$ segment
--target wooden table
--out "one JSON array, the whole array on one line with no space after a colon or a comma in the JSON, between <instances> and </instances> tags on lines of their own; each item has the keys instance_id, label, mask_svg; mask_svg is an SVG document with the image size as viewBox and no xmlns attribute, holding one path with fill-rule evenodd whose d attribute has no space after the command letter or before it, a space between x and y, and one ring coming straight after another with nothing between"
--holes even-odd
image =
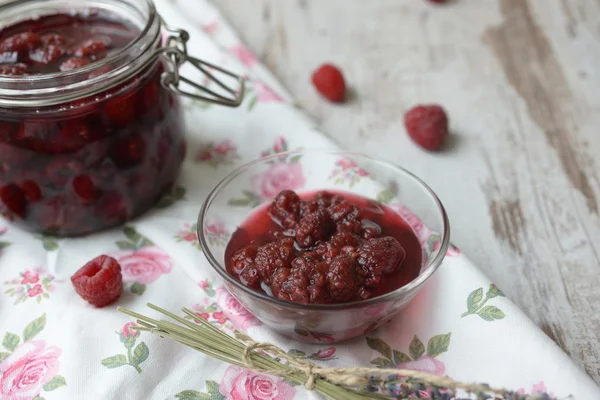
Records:
<instances>
[{"instance_id":1,"label":"wooden table","mask_svg":"<svg viewBox=\"0 0 600 400\"><path fill-rule=\"evenodd\" d=\"M456 0L439 7L422 0L382 0L360 1L338 0L213 0L246 41L328 134L346 148L376 155L407 167L428 182L444 202L451 220L453 241L481 268L551 337L599 383L600 378L600 0ZM445 151L433 155L420 150L406 136L403 124L403 112L416 103L439 103L446 108L451 121L453 136ZM353 91L350 103L333 106L320 98L309 83L311 71L325 60L340 64Z\"/></svg>"}]
</instances>

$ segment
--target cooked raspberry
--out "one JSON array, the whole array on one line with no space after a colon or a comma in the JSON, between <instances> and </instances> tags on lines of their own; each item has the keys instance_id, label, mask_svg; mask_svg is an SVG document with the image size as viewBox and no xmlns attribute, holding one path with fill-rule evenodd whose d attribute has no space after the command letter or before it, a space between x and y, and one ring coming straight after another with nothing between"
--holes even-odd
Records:
<instances>
[{"instance_id":1,"label":"cooked raspberry","mask_svg":"<svg viewBox=\"0 0 600 400\"><path fill-rule=\"evenodd\" d=\"M94 61L104 57L106 53L107 45L103 40L88 40L79 46L75 51L75 55L78 57L89 57Z\"/></svg>"},{"instance_id":2,"label":"cooked raspberry","mask_svg":"<svg viewBox=\"0 0 600 400\"><path fill-rule=\"evenodd\" d=\"M111 221L124 221L128 219L128 210L122 195L116 191L108 191L103 194L95 208L95 213L101 217Z\"/></svg>"},{"instance_id":3,"label":"cooked raspberry","mask_svg":"<svg viewBox=\"0 0 600 400\"><path fill-rule=\"evenodd\" d=\"M274 273L271 280L271 289L273 296L279 298L283 300L290 300L289 294L282 291L283 284L287 279L291 272L290 268L278 268Z\"/></svg>"},{"instance_id":4,"label":"cooked raspberry","mask_svg":"<svg viewBox=\"0 0 600 400\"><path fill-rule=\"evenodd\" d=\"M42 196L40 188L37 183L32 180L25 180L21 185L21 189L28 201L32 202L37 202L41 200Z\"/></svg>"},{"instance_id":5,"label":"cooked raspberry","mask_svg":"<svg viewBox=\"0 0 600 400\"><path fill-rule=\"evenodd\" d=\"M48 64L52 63L60 58L66 51L62 46L58 45L46 45L30 51L29 55L30 59L38 63L43 64Z\"/></svg>"},{"instance_id":6,"label":"cooked raspberry","mask_svg":"<svg viewBox=\"0 0 600 400\"><path fill-rule=\"evenodd\" d=\"M122 277L120 264L113 258L105 255L101 255L90 261L81 268L71 277L71 281L76 291L80 297L97 307L103 307L117 300L120 296L122 292Z\"/></svg>"},{"instance_id":7,"label":"cooked raspberry","mask_svg":"<svg viewBox=\"0 0 600 400\"><path fill-rule=\"evenodd\" d=\"M293 268L282 286L280 294L285 293L288 295L290 300L295 302L308 304L310 301L310 294L308 290L308 286L310 281L309 274L298 268Z\"/></svg>"},{"instance_id":8,"label":"cooked raspberry","mask_svg":"<svg viewBox=\"0 0 600 400\"><path fill-rule=\"evenodd\" d=\"M27 73L27 67L25 64L19 63L15 63L17 64L6 64L0 65L0 75L9 75L14 76L23 75Z\"/></svg>"},{"instance_id":9,"label":"cooked raspberry","mask_svg":"<svg viewBox=\"0 0 600 400\"><path fill-rule=\"evenodd\" d=\"M87 59L79 57L71 57L62 63L59 68L62 72L69 71L75 69L80 68L89 64L89 62Z\"/></svg>"},{"instance_id":10,"label":"cooked raspberry","mask_svg":"<svg viewBox=\"0 0 600 400\"><path fill-rule=\"evenodd\" d=\"M72 186L74 191L81 199L85 201L90 201L98 198L99 192L91 178L87 175L77 175L73 180Z\"/></svg>"},{"instance_id":11,"label":"cooked raspberry","mask_svg":"<svg viewBox=\"0 0 600 400\"><path fill-rule=\"evenodd\" d=\"M26 213L27 207L27 201L23 192L16 184L9 184L0 188L0 198L8 210L14 214L20 217L24 218Z\"/></svg>"},{"instance_id":12,"label":"cooked raspberry","mask_svg":"<svg viewBox=\"0 0 600 400\"><path fill-rule=\"evenodd\" d=\"M290 190L284 190L278 194L269 207L269 212L273 220L285 228L294 228L300 218L300 207L301 201L297 194Z\"/></svg>"},{"instance_id":13,"label":"cooked raspberry","mask_svg":"<svg viewBox=\"0 0 600 400\"><path fill-rule=\"evenodd\" d=\"M0 45L0 53L11 52L20 52L36 48L38 45L39 47L41 41L39 35L29 32L25 32L23 33L18 33L5 39Z\"/></svg>"},{"instance_id":14,"label":"cooked raspberry","mask_svg":"<svg viewBox=\"0 0 600 400\"><path fill-rule=\"evenodd\" d=\"M110 151L112 159L119 168L128 168L140 164L143 160L145 155L146 147L144 139L141 135L129 135L131 136L121 137L114 142Z\"/></svg>"},{"instance_id":15,"label":"cooked raspberry","mask_svg":"<svg viewBox=\"0 0 600 400\"><path fill-rule=\"evenodd\" d=\"M42 43L47 45L51 44L58 45L62 45L66 44L66 40L62 35L56 34L46 34L41 36L41 41Z\"/></svg>"},{"instance_id":16,"label":"cooked raspberry","mask_svg":"<svg viewBox=\"0 0 600 400\"><path fill-rule=\"evenodd\" d=\"M110 125L123 126L129 126L137 117L135 108L136 98L133 93L125 95L119 95L106 101L104 108L104 111L107 121Z\"/></svg>"},{"instance_id":17,"label":"cooked raspberry","mask_svg":"<svg viewBox=\"0 0 600 400\"><path fill-rule=\"evenodd\" d=\"M141 99L142 109L146 111L150 111L155 112L157 106L159 101L160 90L158 82L148 82L144 87L142 91Z\"/></svg>"},{"instance_id":18,"label":"cooked raspberry","mask_svg":"<svg viewBox=\"0 0 600 400\"><path fill-rule=\"evenodd\" d=\"M233 254L232 259L232 265L234 272L239 274L247 268L255 266L255 260L258 250L258 246L254 245L250 245L238 250Z\"/></svg>"},{"instance_id":19,"label":"cooked raspberry","mask_svg":"<svg viewBox=\"0 0 600 400\"><path fill-rule=\"evenodd\" d=\"M311 272L308 289L310 299L310 303L317 304L329 303L331 301L331 297L327 287L327 275L329 268L328 264L325 262L318 262L313 268Z\"/></svg>"},{"instance_id":20,"label":"cooked raspberry","mask_svg":"<svg viewBox=\"0 0 600 400\"><path fill-rule=\"evenodd\" d=\"M340 69L331 64L324 64L312 73L312 81L318 92L326 98L333 102L340 102L344 101L346 88L344 77Z\"/></svg>"},{"instance_id":21,"label":"cooked raspberry","mask_svg":"<svg viewBox=\"0 0 600 400\"><path fill-rule=\"evenodd\" d=\"M365 268L367 272L365 286L372 287L379 285L381 278L384 274L393 272L399 267L405 256L405 251L398 241L394 237L387 236L382 238L372 239L360 246L357 250L359 256L358 263Z\"/></svg>"},{"instance_id":22,"label":"cooked raspberry","mask_svg":"<svg viewBox=\"0 0 600 400\"><path fill-rule=\"evenodd\" d=\"M327 212L323 209L319 209L319 210L302 218L299 223L296 232L296 241L301 248L307 248L317 244L318 241L325 240L330 233L335 229L335 225Z\"/></svg>"},{"instance_id":23,"label":"cooked raspberry","mask_svg":"<svg viewBox=\"0 0 600 400\"><path fill-rule=\"evenodd\" d=\"M358 265L355 260L350 257L341 255L336 257L330 262L327 277L329 291L332 299L338 301L347 301L351 299L356 295L359 288L360 282L359 276L357 272Z\"/></svg>"},{"instance_id":24,"label":"cooked raspberry","mask_svg":"<svg viewBox=\"0 0 600 400\"><path fill-rule=\"evenodd\" d=\"M316 211L320 208L316 200L311 200L307 201L302 201L301 204L300 217L304 217Z\"/></svg>"},{"instance_id":25,"label":"cooked raspberry","mask_svg":"<svg viewBox=\"0 0 600 400\"><path fill-rule=\"evenodd\" d=\"M411 139L426 150L433 151L440 149L448 135L448 121L447 116L443 108L437 105L420 105L411 109L405 114L404 119L406 129Z\"/></svg>"},{"instance_id":26,"label":"cooked raspberry","mask_svg":"<svg viewBox=\"0 0 600 400\"><path fill-rule=\"evenodd\" d=\"M249 266L244 269L239 275L240 277L240 281L247 286L256 289L260 288L261 276L256 267L254 266Z\"/></svg>"},{"instance_id":27,"label":"cooked raspberry","mask_svg":"<svg viewBox=\"0 0 600 400\"><path fill-rule=\"evenodd\" d=\"M437 4L441 4L446 2L446 0L427 0L431 3Z\"/></svg>"},{"instance_id":28,"label":"cooked raspberry","mask_svg":"<svg viewBox=\"0 0 600 400\"><path fill-rule=\"evenodd\" d=\"M316 265L322 261L318 253L314 252L303 252L298 255L291 263L291 268L295 270L299 270L306 274L310 274L313 269Z\"/></svg>"},{"instance_id":29,"label":"cooked raspberry","mask_svg":"<svg viewBox=\"0 0 600 400\"><path fill-rule=\"evenodd\" d=\"M268 285L270 285L273 273L276 269L284 267L289 268L291 263L294 258L294 240L291 238L284 238L275 242L269 243L259 247L255 260L256 266L264 281Z\"/></svg>"},{"instance_id":30,"label":"cooked raspberry","mask_svg":"<svg viewBox=\"0 0 600 400\"><path fill-rule=\"evenodd\" d=\"M356 219L359 215L359 209L354 205L346 201L343 201L329 207L329 212L332 219L336 224L342 222L346 220L352 220Z\"/></svg>"},{"instance_id":31,"label":"cooked raspberry","mask_svg":"<svg viewBox=\"0 0 600 400\"><path fill-rule=\"evenodd\" d=\"M342 249L348 247L347 251L354 248L360 244L360 239L352 233L348 232L337 232L331 237L329 241L321 243L314 249L322 258L326 260L330 260L342 253Z\"/></svg>"}]
</instances>

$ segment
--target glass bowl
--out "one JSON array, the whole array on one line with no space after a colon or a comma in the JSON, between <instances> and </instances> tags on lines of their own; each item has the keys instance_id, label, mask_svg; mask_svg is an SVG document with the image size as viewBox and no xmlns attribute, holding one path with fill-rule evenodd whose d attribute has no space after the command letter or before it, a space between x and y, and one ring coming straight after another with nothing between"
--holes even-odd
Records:
<instances>
[{"instance_id":1,"label":"glass bowl","mask_svg":"<svg viewBox=\"0 0 600 400\"><path fill-rule=\"evenodd\" d=\"M210 264L220 276L226 288L239 302L268 327L285 336L304 342L337 342L368 333L388 321L414 298L444 259L449 243L449 222L444 208L437 196L424 182L408 171L393 164L364 155L336 150L301 150L276 154L256 160L238 168L228 175L212 190L199 213L198 222L198 235L201 247ZM302 304L281 300L256 291L242 284L227 272L224 259L227 242L222 235L215 235L215 231L233 233L253 210L270 201L282 190L288 189L302 193L320 190L343 191L380 201L398 212L413 229L422 247L422 265L418 276L406 285L384 295L356 302L336 304Z\"/></svg>"}]
</instances>

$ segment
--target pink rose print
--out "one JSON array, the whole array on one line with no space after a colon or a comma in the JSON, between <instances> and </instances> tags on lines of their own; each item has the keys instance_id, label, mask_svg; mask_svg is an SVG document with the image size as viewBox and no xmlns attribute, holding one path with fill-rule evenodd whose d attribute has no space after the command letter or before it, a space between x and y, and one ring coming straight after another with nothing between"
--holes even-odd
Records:
<instances>
[{"instance_id":1,"label":"pink rose print","mask_svg":"<svg viewBox=\"0 0 600 400\"><path fill-rule=\"evenodd\" d=\"M127 322L123 327L121 332L124 338L137 337L140 335L140 331L131 328L138 326L133 322Z\"/></svg>"},{"instance_id":2,"label":"pink rose print","mask_svg":"<svg viewBox=\"0 0 600 400\"><path fill-rule=\"evenodd\" d=\"M229 52L247 67L252 68L256 64L257 60L253 52L244 45L240 44L229 48Z\"/></svg>"},{"instance_id":3,"label":"pink rose print","mask_svg":"<svg viewBox=\"0 0 600 400\"><path fill-rule=\"evenodd\" d=\"M440 361L435 358L428 355L425 355L418 359L398 364L397 367L399 369L404 369L425 372L433 374L439 376L443 376L445 372L446 368L444 363Z\"/></svg>"},{"instance_id":4,"label":"pink rose print","mask_svg":"<svg viewBox=\"0 0 600 400\"><path fill-rule=\"evenodd\" d=\"M209 286L209 282L206 280L203 280L199 281L198 285L203 289L207 289Z\"/></svg>"},{"instance_id":5,"label":"pink rose print","mask_svg":"<svg viewBox=\"0 0 600 400\"><path fill-rule=\"evenodd\" d=\"M43 293L42 286L39 284L37 284L27 291L28 296L31 297L35 297L42 293Z\"/></svg>"},{"instance_id":6,"label":"pink rose print","mask_svg":"<svg viewBox=\"0 0 600 400\"><path fill-rule=\"evenodd\" d=\"M0 229L0 235L5 234L7 232L8 228L5 226L1 228Z\"/></svg>"},{"instance_id":7,"label":"pink rose print","mask_svg":"<svg viewBox=\"0 0 600 400\"><path fill-rule=\"evenodd\" d=\"M54 276L51 274L46 273L45 269L41 267L38 267L33 269L28 269L20 273L19 277L4 282L4 285L11 286L4 292L11 297L15 297L15 305L26 301L29 299L35 299L39 304L44 299L50 298L50 293L54 291L55 287L54 283L62 283L62 280L56 280Z\"/></svg>"},{"instance_id":8,"label":"pink rose print","mask_svg":"<svg viewBox=\"0 0 600 400\"><path fill-rule=\"evenodd\" d=\"M340 159L335 162L335 167L330 174L329 179L334 181L334 184L348 184L351 188L359 182L361 178L369 176L368 172L358 166L354 161L347 159Z\"/></svg>"},{"instance_id":9,"label":"pink rose print","mask_svg":"<svg viewBox=\"0 0 600 400\"><path fill-rule=\"evenodd\" d=\"M118 260L122 268L123 280L126 282L135 282L141 284L148 284L157 280L161 275L170 273L172 269L172 261L168 254L161 249L155 246L150 246L146 247L142 247L136 250L132 249L124 249L113 252L111 256Z\"/></svg>"},{"instance_id":10,"label":"pink rose print","mask_svg":"<svg viewBox=\"0 0 600 400\"><path fill-rule=\"evenodd\" d=\"M281 191L287 189L294 190L303 188L305 184L305 179L303 172L302 165L298 163L276 163L271 165L270 169L260 175L256 175L251 178L251 186L254 193L263 199L269 199L275 197Z\"/></svg>"},{"instance_id":11,"label":"pink rose print","mask_svg":"<svg viewBox=\"0 0 600 400\"><path fill-rule=\"evenodd\" d=\"M235 366L228 367L220 384L220 392L226 398L223 400L292 400L296 394L296 389L281 378L257 373Z\"/></svg>"},{"instance_id":12,"label":"pink rose print","mask_svg":"<svg viewBox=\"0 0 600 400\"><path fill-rule=\"evenodd\" d=\"M226 315L222 312L214 312L212 316L217 322L217 323L222 325L222 324L226 323L228 319Z\"/></svg>"},{"instance_id":13,"label":"pink rose print","mask_svg":"<svg viewBox=\"0 0 600 400\"><path fill-rule=\"evenodd\" d=\"M273 150L276 154L277 153L283 152L287 150L287 144L286 139L282 136L278 136L275 140L273 144Z\"/></svg>"},{"instance_id":14,"label":"pink rose print","mask_svg":"<svg viewBox=\"0 0 600 400\"><path fill-rule=\"evenodd\" d=\"M216 290L217 302L218 306L222 309L225 314L231 321L236 328L244 331L248 328L263 325L260 321L245 308L241 304L235 297L233 297L225 288L221 287Z\"/></svg>"},{"instance_id":15,"label":"pink rose print","mask_svg":"<svg viewBox=\"0 0 600 400\"><path fill-rule=\"evenodd\" d=\"M41 391L43 386L49 382L57 375L59 368L59 361L58 359L61 354L61 350L54 346L50 346L46 347L45 341L41 340L31 340L23 343L14 350L0 365L0 369L3 373L0 377L0 397L5 399L18 400L29 400L37 396Z\"/></svg>"},{"instance_id":16,"label":"pink rose print","mask_svg":"<svg viewBox=\"0 0 600 400\"><path fill-rule=\"evenodd\" d=\"M327 359L331 358L335 355L336 351L336 349L335 347L332 347L328 348L321 350L315 354L316 357L320 359Z\"/></svg>"},{"instance_id":17,"label":"pink rose print","mask_svg":"<svg viewBox=\"0 0 600 400\"><path fill-rule=\"evenodd\" d=\"M238 152L237 147L230 139L226 139L219 142L208 141L201 144L200 147L195 156L195 161L199 163L205 163L213 167L217 167L223 165L231 165L232 163L240 158Z\"/></svg>"},{"instance_id":18,"label":"pink rose print","mask_svg":"<svg viewBox=\"0 0 600 400\"><path fill-rule=\"evenodd\" d=\"M34 284L38 282L39 280L39 274L35 272L29 270L25 270L23 274L23 278L21 282L22 284L26 284L30 283Z\"/></svg>"},{"instance_id":19,"label":"pink rose print","mask_svg":"<svg viewBox=\"0 0 600 400\"><path fill-rule=\"evenodd\" d=\"M270 102L275 102L279 103L285 100L276 93L268 86L262 82L258 80L253 80L253 89L256 95L256 99L261 103Z\"/></svg>"},{"instance_id":20,"label":"pink rose print","mask_svg":"<svg viewBox=\"0 0 600 400\"><path fill-rule=\"evenodd\" d=\"M201 250L200 245L198 240L197 229L197 223L192 224L188 223L184 223L183 227L175 236L176 242L185 242L195 247L199 250Z\"/></svg>"}]
</instances>

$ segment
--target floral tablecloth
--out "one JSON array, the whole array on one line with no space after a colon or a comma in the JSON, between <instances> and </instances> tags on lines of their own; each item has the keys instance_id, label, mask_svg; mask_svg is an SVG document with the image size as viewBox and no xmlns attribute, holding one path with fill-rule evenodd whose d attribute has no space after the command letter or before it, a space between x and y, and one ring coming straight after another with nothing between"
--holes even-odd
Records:
<instances>
[{"instance_id":1,"label":"floral tablecloth","mask_svg":"<svg viewBox=\"0 0 600 400\"><path fill-rule=\"evenodd\" d=\"M132 330L128 317L117 312L115 307L96 309L79 299L68 278L87 261L100 254L110 254L120 261L126 286L118 305L146 313L145 303L150 301L171 311L187 306L218 327L242 329L256 340L273 342L295 355L328 366L392 366L415 369L460 380L484 382L534 394L546 391L561 397L571 394L577 399L600 399L600 389L495 286L456 248L452 248L442 266L406 310L383 327L365 336L342 344L305 345L277 336L264 327L223 289L197 246L195 223L201 203L214 184L235 166L263 155L301 147L330 147L334 145L315 129L311 120L293 105L291 98L249 51L212 6L204 0L158 0L157 8L168 23L187 29L192 35L190 53L249 76L247 99L238 110L187 101L188 153L178 187L152 211L124 227L83 238L57 239L32 235L0 220L0 399L232 399L288 400L319 397L281 379L251 372L224 364L171 341ZM304 179L300 164L281 162L251 181L252 188L234 199L240 207L252 205L277 192L282 185L300 187ZM353 164L340 163L330 177L333 181L361 179L361 175ZM226 240L229 234L217 220L210 228L211 240Z\"/></svg>"}]
</instances>

